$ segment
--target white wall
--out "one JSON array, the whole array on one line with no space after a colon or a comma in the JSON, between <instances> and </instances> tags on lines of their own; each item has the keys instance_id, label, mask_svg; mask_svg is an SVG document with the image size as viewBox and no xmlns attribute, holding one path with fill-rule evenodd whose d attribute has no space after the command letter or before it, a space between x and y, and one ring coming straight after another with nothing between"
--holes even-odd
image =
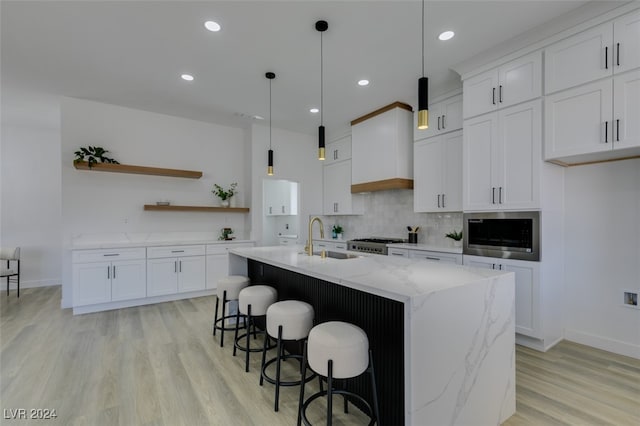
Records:
<instances>
[{"instance_id":1,"label":"white wall","mask_svg":"<svg viewBox=\"0 0 640 426\"><path fill-rule=\"evenodd\" d=\"M3 122L0 148L1 168L0 178L1 198L0 245L4 247L21 246L21 288L60 284L61 273L60 242L60 220L61 216L60 189L60 170L59 129L45 127L24 127Z\"/></svg>"},{"instance_id":2,"label":"white wall","mask_svg":"<svg viewBox=\"0 0 640 426\"><path fill-rule=\"evenodd\" d=\"M211 192L214 182L226 188L233 182L238 182L238 192L233 201L238 206L251 206L250 184L247 180L246 139L245 130L111 105L64 97L61 106L62 239L63 245L63 307L71 306L70 260L69 249L72 238L85 234L190 231L210 232L219 230L223 227L232 227L238 239L249 237L246 213L165 212L144 211L143 206L167 198L173 205L218 205L218 201ZM98 145L110 151L107 155L125 164L204 171L202 179L192 179L99 172L80 171L73 168L73 152L81 146Z\"/></svg>"},{"instance_id":3,"label":"white wall","mask_svg":"<svg viewBox=\"0 0 640 426\"><path fill-rule=\"evenodd\" d=\"M274 151L274 176L270 177L266 175L267 163L267 154L269 143L269 127L262 125L254 124L251 129L252 137L251 169L252 173L252 205L256 207L251 212L252 222L251 239L256 240L258 245L265 245L265 233L273 234L278 231L277 225L267 221L261 206L263 206L263 179L281 179L298 182L300 198L299 205L301 206L298 216L298 223L294 225L298 230L298 243L304 243L307 238L306 225L311 214L316 214L322 211L322 163L317 160L317 140L311 136L274 128L272 130L272 147Z\"/></svg>"},{"instance_id":4,"label":"white wall","mask_svg":"<svg viewBox=\"0 0 640 426\"><path fill-rule=\"evenodd\" d=\"M573 167L566 170L565 202L566 262L565 266L566 288L565 337L573 341L640 358L640 310L622 306L622 289L634 289L640 292L640 158L614 162Z\"/></svg>"}]
</instances>

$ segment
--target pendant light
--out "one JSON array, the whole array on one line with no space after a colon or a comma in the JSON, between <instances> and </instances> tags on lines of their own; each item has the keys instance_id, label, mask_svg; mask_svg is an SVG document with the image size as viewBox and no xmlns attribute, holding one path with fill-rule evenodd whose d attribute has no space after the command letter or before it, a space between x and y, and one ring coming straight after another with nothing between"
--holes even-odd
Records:
<instances>
[{"instance_id":1,"label":"pendant light","mask_svg":"<svg viewBox=\"0 0 640 426\"><path fill-rule=\"evenodd\" d=\"M419 80L418 95L418 129L422 130L428 128L428 78L425 77L424 67L425 61L424 34L425 22L424 24L425 16L425 1L422 0L422 76Z\"/></svg>"},{"instance_id":2,"label":"pendant light","mask_svg":"<svg viewBox=\"0 0 640 426\"><path fill-rule=\"evenodd\" d=\"M325 128L323 124L323 114L324 110L323 105L323 54L322 33L328 29L328 24L325 20L318 20L315 25L316 30L320 32L320 37L321 41L320 46L320 75L321 101L320 106L321 122L318 133L319 143L318 160L325 160Z\"/></svg>"},{"instance_id":3,"label":"pendant light","mask_svg":"<svg viewBox=\"0 0 640 426\"><path fill-rule=\"evenodd\" d=\"M273 174L273 161L272 138L272 93L271 89L272 81L275 77L275 73L271 72L266 72L265 76L269 81L269 141L268 160L268 164L267 175L272 176Z\"/></svg>"}]
</instances>

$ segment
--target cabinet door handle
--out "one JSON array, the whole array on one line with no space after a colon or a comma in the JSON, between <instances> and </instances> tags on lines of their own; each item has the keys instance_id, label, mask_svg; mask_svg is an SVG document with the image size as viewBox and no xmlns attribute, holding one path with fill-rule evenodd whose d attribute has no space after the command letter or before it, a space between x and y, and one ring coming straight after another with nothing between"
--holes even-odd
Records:
<instances>
[{"instance_id":1,"label":"cabinet door handle","mask_svg":"<svg viewBox=\"0 0 640 426\"><path fill-rule=\"evenodd\" d=\"M605 49L605 69L608 69L608 46L606 46Z\"/></svg>"},{"instance_id":2,"label":"cabinet door handle","mask_svg":"<svg viewBox=\"0 0 640 426\"><path fill-rule=\"evenodd\" d=\"M179 272L181 272L181 268L182 262L180 259L179 264Z\"/></svg>"},{"instance_id":3,"label":"cabinet door handle","mask_svg":"<svg viewBox=\"0 0 640 426\"><path fill-rule=\"evenodd\" d=\"M284 204L281 208L283 214L284 212L285 214L285 208Z\"/></svg>"},{"instance_id":4,"label":"cabinet door handle","mask_svg":"<svg viewBox=\"0 0 640 426\"><path fill-rule=\"evenodd\" d=\"M438 258L426 256L425 259L430 260L440 261L440 259Z\"/></svg>"},{"instance_id":5,"label":"cabinet door handle","mask_svg":"<svg viewBox=\"0 0 640 426\"><path fill-rule=\"evenodd\" d=\"M116 279L116 267L114 264L113 269L113 279Z\"/></svg>"},{"instance_id":6,"label":"cabinet door handle","mask_svg":"<svg viewBox=\"0 0 640 426\"><path fill-rule=\"evenodd\" d=\"M440 200L441 194L438 194L437 197L437 207L440 208Z\"/></svg>"},{"instance_id":7,"label":"cabinet door handle","mask_svg":"<svg viewBox=\"0 0 640 426\"><path fill-rule=\"evenodd\" d=\"M495 204L495 187L492 187L492 204Z\"/></svg>"},{"instance_id":8,"label":"cabinet door handle","mask_svg":"<svg viewBox=\"0 0 640 426\"><path fill-rule=\"evenodd\" d=\"M111 270L110 266L107 267L108 275L108 279L109 279L111 278L110 273L110 268Z\"/></svg>"},{"instance_id":9,"label":"cabinet door handle","mask_svg":"<svg viewBox=\"0 0 640 426\"><path fill-rule=\"evenodd\" d=\"M393 256L404 256L404 254L400 253L392 253Z\"/></svg>"},{"instance_id":10,"label":"cabinet door handle","mask_svg":"<svg viewBox=\"0 0 640 426\"><path fill-rule=\"evenodd\" d=\"M496 264L494 264L496 263L492 264L492 269L495 269Z\"/></svg>"},{"instance_id":11,"label":"cabinet door handle","mask_svg":"<svg viewBox=\"0 0 640 426\"><path fill-rule=\"evenodd\" d=\"M443 130L446 129L445 124L445 115L443 115L442 118L442 128Z\"/></svg>"},{"instance_id":12,"label":"cabinet door handle","mask_svg":"<svg viewBox=\"0 0 640 426\"><path fill-rule=\"evenodd\" d=\"M270 205L269 210L269 214L272 214L272 208Z\"/></svg>"},{"instance_id":13,"label":"cabinet door handle","mask_svg":"<svg viewBox=\"0 0 640 426\"><path fill-rule=\"evenodd\" d=\"M174 261L174 273L177 273L177 261Z\"/></svg>"},{"instance_id":14,"label":"cabinet door handle","mask_svg":"<svg viewBox=\"0 0 640 426\"><path fill-rule=\"evenodd\" d=\"M170 252L175 253L184 253L184 250L173 250Z\"/></svg>"},{"instance_id":15,"label":"cabinet door handle","mask_svg":"<svg viewBox=\"0 0 640 426\"><path fill-rule=\"evenodd\" d=\"M617 43L616 46L616 56L617 66L620 66L620 43Z\"/></svg>"},{"instance_id":16,"label":"cabinet door handle","mask_svg":"<svg viewBox=\"0 0 640 426\"><path fill-rule=\"evenodd\" d=\"M338 150L334 150L334 159L337 160L338 160L339 157Z\"/></svg>"},{"instance_id":17,"label":"cabinet door handle","mask_svg":"<svg viewBox=\"0 0 640 426\"><path fill-rule=\"evenodd\" d=\"M444 208L446 207L445 202L445 194L442 194L442 207Z\"/></svg>"},{"instance_id":18,"label":"cabinet door handle","mask_svg":"<svg viewBox=\"0 0 640 426\"><path fill-rule=\"evenodd\" d=\"M104 257L108 257L119 256L119 253L116 253L112 254L103 254Z\"/></svg>"},{"instance_id":19,"label":"cabinet door handle","mask_svg":"<svg viewBox=\"0 0 640 426\"><path fill-rule=\"evenodd\" d=\"M502 187L499 187L499 204L502 204Z\"/></svg>"},{"instance_id":20,"label":"cabinet door handle","mask_svg":"<svg viewBox=\"0 0 640 426\"><path fill-rule=\"evenodd\" d=\"M442 117L438 116L438 121L437 130L440 130L441 128L440 126L441 118Z\"/></svg>"},{"instance_id":21,"label":"cabinet door handle","mask_svg":"<svg viewBox=\"0 0 640 426\"><path fill-rule=\"evenodd\" d=\"M492 89L492 104L495 105L496 105L495 98L495 91L496 91L495 87L493 88Z\"/></svg>"},{"instance_id":22,"label":"cabinet door handle","mask_svg":"<svg viewBox=\"0 0 640 426\"><path fill-rule=\"evenodd\" d=\"M619 136L619 127L620 119L616 119L616 141L618 142L620 141Z\"/></svg>"},{"instance_id":23,"label":"cabinet door handle","mask_svg":"<svg viewBox=\"0 0 640 426\"><path fill-rule=\"evenodd\" d=\"M605 143L608 143L608 121L605 121Z\"/></svg>"},{"instance_id":24,"label":"cabinet door handle","mask_svg":"<svg viewBox=\"0 0 640 426\"><path fill-rule=\"evenodd\" d=\"M501 103L503 102L502 95L502 85L500 85L499 88L499 102Z\"/></svg>"}]
</instances>

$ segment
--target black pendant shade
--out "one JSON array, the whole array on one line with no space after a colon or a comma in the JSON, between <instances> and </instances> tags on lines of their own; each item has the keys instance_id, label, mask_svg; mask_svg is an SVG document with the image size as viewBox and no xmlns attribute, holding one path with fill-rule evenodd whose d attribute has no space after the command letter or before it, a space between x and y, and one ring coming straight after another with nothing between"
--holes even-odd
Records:
<instances>
[{"instance_id":1,"label":"black pendant shade","mask_svg":"<svg viewBox=\"0 0 640 426\"><path fill-rule=\"evenodd\" d=\"M269 79L269 141L268 160L268 164L267 175L272 176L274 173L274 157L271 143L272 141L272 124L271 113L272 109L271 104L272 99L271 90L271 82L275 77L275 73L271 72L267 72L265 75L266 78Z\"/></svg>"},{"instance_id":2,"label":"black pendant shade","mask_svg":"<svg viewBox=\"0 0 640 426\"><path fill-rule=\"evenodd\" d=\"M428 78L424 77L419 78L418 98L418 102L419 106L418 111L418 129L428 129Z\"/></svg>"},{"instance_id":3,"label":"black pendant shade","mask_svg":"<svg viewBox=\"0 0 640 426\"><path fill-rule=\"evenodd\" d=\"M318 32L320 32L321 43L320 54L320 65L321 87L321 103L320 107L321 119L321 123L318 130L318 160L325 160L325 128L323 124L323 110L324 112L323 103L323 54L322 33L328 29L328 25L327 21L320 20L316 22L315 27Z\"/></svg>"}]
</instances>

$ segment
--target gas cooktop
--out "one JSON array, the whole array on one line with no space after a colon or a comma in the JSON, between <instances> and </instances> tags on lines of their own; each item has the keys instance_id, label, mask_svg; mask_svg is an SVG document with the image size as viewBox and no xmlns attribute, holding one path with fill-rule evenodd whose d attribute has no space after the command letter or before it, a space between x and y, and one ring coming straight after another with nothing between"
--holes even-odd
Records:
<instances>
[{"instance_id":1,"label":"gas cooktop","mask_svg":"<svg viewBox=\"0 0 640 426\"><path fill-rule=\"evenodd\" d=\"M366 238L354 239L347 242L347 246L348 250L378 254L387 255L387 249L386 245L394 243L401 243L406 242L402 239L396 238L370 237L372 238Z\"/></svg>"}]
</instances>

